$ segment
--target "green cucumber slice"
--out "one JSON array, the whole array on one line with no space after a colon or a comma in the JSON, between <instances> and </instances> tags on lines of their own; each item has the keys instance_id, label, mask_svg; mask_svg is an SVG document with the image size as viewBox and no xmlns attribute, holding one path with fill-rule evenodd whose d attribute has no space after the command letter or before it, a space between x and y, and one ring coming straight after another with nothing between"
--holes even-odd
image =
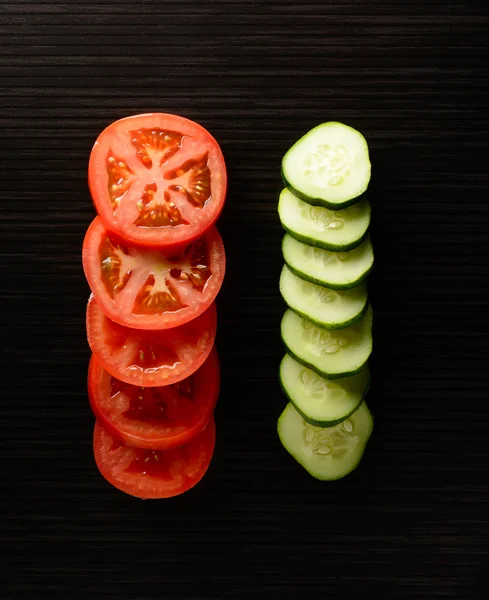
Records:
<instances>
[{"instance_id":1,"label":"green cucumber slice","mask_svg":"<svg viewBox=\"0 0 489 600\"><path fill-rule=\"evenodd\" d=\"M295 409L292 403L288 403L278 420L277 429L282 445L299 464L314 477L320 480L338 480L350 474L359 464L373 430L373 420L365 400L349 418L338 425L328 428L320 428L307 423Z\"/></svg>"},{"instance_id":2,"label":"green cucumber slice","mask_svg":"<svg viewBox=\"0 0 489 600\"><path fill-rule=\"evenodd\" d=\"M356 203L368 188L371 175L371 166L367 142L362 134L353 128L338 122L326 122L310 130L287 151L282 160L282 176L286 186L296 195L308 203L332 209L341 209Z\"/></svg>"},{"instance_id":3,"label":"green cucumber slice","mask_svg":"<svg viewBox=\"0 0 489 600\"><path fill-rule=\"evenodd\" d=\"M358 374L340 379L334 380L323 378L308 368L299 363L287 354L283 359L280 366L280 383L286 396L307 423L320 427L330 427L343 421L355 412L368 390L370 376L368 366L361 370Z\"/></svg>"},{"instance_id":4,"label":"green cucumber slice","mask_svg":"<svg viewBox=\"0 0 489 600\"><path fill-rule=\"evenodd\" d=\"M372 245L368 237L356 248L347 252L333 252L313 247L298 241L288 234L283 237L282 247L283 257L289 269L295 274L305 280L334 289L349 289L356 286L366 279L372 268L374 260Z\"/></svg>"},{"instance_id":5,"label":"green cucumber slice","mask_svg":"<svg viewBox=\"0 0 489 600\"><path fill-rule=\"evenodd\" d=\"M321 327L328 329L340 329L353 324L360 320L366 311L368 303L367 294L367 288L365 283L348 290L334 290L303 280L295 275L284 265L280 279L280 291L287 305L301 316Z\"/></svg>"},{"instance_id":6,"label":"green cucumber slice","mask_svg":"<svg viewBox=\"0 0 489 600\"><path fill-rule=\"evenodd\" d=\"M364 317L355 324L343 329L331 331L317 326L300 316L290 309L285 312L281 324L281 335L288 353L295 358L298 362L311 369L323 377L331 379L346 377L359 372L367 362L372 350L372 330L373 312L370 305Z\"/></svg>"},{"instance_id":7,"label":"green cucumber slice","mask_svg":"<svg viewBox=\"0 0 489 600\"><path fill-rule=\"evenodd\" d=\"M371 209L369 202L365 198L354 206L340 211L336 211L308 204L297 197L286 188L280 194L278 208L279 218L284 229L294 238L309 245L318 247L333 251L344 252L357 247L366 237L370 221Z\"/></svg>"}]
</instances>

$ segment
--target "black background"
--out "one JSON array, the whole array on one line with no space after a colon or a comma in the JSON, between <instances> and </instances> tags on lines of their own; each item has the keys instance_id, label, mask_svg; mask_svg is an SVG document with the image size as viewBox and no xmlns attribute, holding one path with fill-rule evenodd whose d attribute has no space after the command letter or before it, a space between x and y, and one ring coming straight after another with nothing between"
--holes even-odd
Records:
<instances>
[{"instance_id":1,"label":"black background","mask_svg":"<svg viewBox=\"0 0 489 600\"><path fill-rule=\"evenodd\" d=\"M364 598L372 591L380 598L488 598L489 540L488 270L489 46L487 7L484 2L340 0L311 3L273 0L198 1L118 0L64 2L0 1L0 63L1 191L0 216L1 383L1 540L8 558L1 561L0 598L115 598L128 600L238 598ZM100 477L93 462L91 440L93 421L86 395L87 348L83 315L88 294L80 259L82 239L94 213L86 184L87 158L97 134L116 118L147 111L175 112L200 122L219 140L227 161L231 189L219 226L228 254L227 277L218 301L222 391L216 415L218 434L215 457L204 481L188 494L167 501L143 502L116 492ZM361 466L352 476L333 484L315 482L281 448L274 428L284 402L275 375L283 352L278 329L284 307L278 292L281 229L276 212L282 153L310 127L334 118L362 130L370 145L372 164L372 237L377 260L369 291L375 311L373 385L369 401L376 418L375 432Z\"/></svg>"}]
</instances>

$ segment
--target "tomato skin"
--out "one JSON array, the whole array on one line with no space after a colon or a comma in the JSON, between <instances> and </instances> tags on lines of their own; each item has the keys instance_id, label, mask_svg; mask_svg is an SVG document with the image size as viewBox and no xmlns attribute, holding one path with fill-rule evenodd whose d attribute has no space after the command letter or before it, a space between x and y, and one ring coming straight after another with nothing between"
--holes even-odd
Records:
<instances>
[{"instance_id":1,"label":"tomato skin","mask_svg":"<svg viewBox=\"0 0 489 600\"><path fill-rule=\"evenodd\" d=\"M112 123L102 131L95 142L89 159L88 178L90 192L96 209L107 228L131 243L153 247L167 247L189 242L203 235L215 222L222 212L227 192L227 174L224 157L217 141L205 128L190 119L167 113L149 113L126 117ZM108 172L107 158L112 149L125 167L132 170L128 180L137 182L131 186L125 186L121 197L122 201L141 208L141 194L145 183L153 185L160 200L164 203L159 187L164 186L166 174L172 165L177 169L188 159L192 160L203 154L207 157L207 166L209 173L210 197L204 206L189 206L184 194L171 191L172 201L179 203L188 217L176 226L152 226L149 219L149 226L138 226L137 211L123 212L123 205L115 207L111 202L109 190L112 184L122 181L124 172L114 174L112 180ZM138 157L142 147L134 144L133 135L138 135L138 131L163 130L181 135L181 146L160 165L155 164L148 170ZM167 181L167 189L178 188ZM165 174L163 179L158 175L159 170ZM158 186L153 182L158 178Z\"/></svg>"},{"instance_id":2,"label":"tomato skin","mask_svg":"<svg viewBox=\"0 0 489 600\"><path fill-rule=\"evenodd\" d=\"M83 242L82 259L85 276L94 297L106 316L116 323L133 329L154 330L165 330L185 324L202 314L215 299L221 287L225 275L226 261L223 240L214 226L197 242L205 245L208 255L210 274L201 292L192 291L189 280L173 282L173 286L188 286L190 291L190 297L186 306L151 314L137 314L128 300L123 306L119 296L126 290L109 295L102 270L101 249L104 244L113 244L122 247L135 255L136 269L139 263L149 262L156 268L155 257L167 262L174 252L184 252L181 245L178 250L172 251L144 248L139 246L131 245L107 231L100 217L96 217L89 226ZM141 266L141 273L150 273L149 267ZM144 283L136 289L143 291Z\"/></svg>"},{"instance_id":3,"label":"tomato skin","mask_svg":"<svg viewBox=\"0 0 489 600\"><path fill-rule=\"evenodd\" d=\"M213 417L204 429L193 439L187 445L167 450L156 451L139 449L128 446L112 435L97 421L94 428L93 441L94 459L101 474L112 486L127 494L142 499L160 499L174 497L191 489L203 478L209 467L215 447L216 431ZM154 456L158 457L158 464L164 464L159 472L141 472L141 467L148 458L155 465ZM134 468L134 463L139 463L138 468Z\"/></svg>"},{"instance_id":4,"label":"tomato skin","mask_svg":"<svg viewBox=\"0 0 489 600\"><path fill-rule=\"evenodd\" d=\"M170 421L164 419L159 422L139 420L139 415L129 419L126 416L130 403L124 402L124 412L118 407L116 399L110 396L113 379L103 368L93 355L90 361L88 376L88 389L91 408L98 421L113 435L128 445L145 449L168 449L177 447L188 443L204 428L211 418L218 399L220 388L220 371L217 353L214 347L207 360L193 376L193 391L190 410L185 398L181 398L177 410L173 409ZM129 397L147 393L152 394L152 389L157 393L172 393L175 386L163 386L159 388L150 388L146 393L141 386L122 386L122 393ZM136 409L140 413L142 406L138 405ZM116 381L119 390L121 382Z\"/></svg>"},{"instance_id":5,"label":"tomato skin","mask_svg":"<svg viewBox=\"0 0 489 600\"><path fill-rule=\"evenodd\" d=\"M98 362L112 376L126 383L143 387L153 387L174 384L190 376L205 362L211 351L215 340L217 325L217 312L215 302L197 318L184 325L155 333L128 328L111 321L103 312L91 294L87 305L86 324L88 344ZM163 357L147 367L137 364L138 352L145 348L157 348L162 346L168 348L168 364L165 364ZM178 356L179 362L170 364L171 355Z\"/></svg>"}]
</instances>

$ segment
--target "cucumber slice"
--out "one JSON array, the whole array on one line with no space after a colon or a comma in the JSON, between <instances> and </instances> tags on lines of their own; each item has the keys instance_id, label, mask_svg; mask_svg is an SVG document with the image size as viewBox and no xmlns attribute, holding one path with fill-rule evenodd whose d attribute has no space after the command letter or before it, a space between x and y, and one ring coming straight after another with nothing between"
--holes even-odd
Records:
<instances>
[{"instance_id":1,"label":"cucumber slice","mask_svg":"<svg viewBox=\"0 0 489 600\"><path fill-rule=\"evenodd\" d=\"M334 290L303 280L295 275L284 265L280 279L280 291L286 303L291 308L301 316L321 327L328 329L340 329L353 324L360 320L366 311L368 306L367 289L365 282L349 290Z\"/></svg>"},{"instance_id":2,"label":"cucumber slice","mask_svg":"<svg viewBox=\"0 0 489 600\"><path fill-rule=\"evenodd\" d=\"M356 248L347 252L333 252L307 245L286 234L283 239L282 246L283 257L289 269L295 274L305 280L334 289L350 289L365 280L372 268L374 259L373 249L368 237Z\"/></svg>"},{"instance_id":3,"label":"cucumber slice","mask_svg":"<svg viewBox=\"0 0 489 600\"><path fill-rule=\"evenodd\" d=\"M326 379L300 364L287 354L283 359L280 366L280 382L284 393L305 421L319 427L330 427L343 421L355 412L368 390L370 377L368 366L355 375L336 380Z\"/></svg>"},{"instance_id":4,"label":"cucumber slice","mask_svg":"<svg viewBox=\"0 0 489 600\"><path fill-rule=\"evenodd\" d=\"M338 252L351 250L359 245L367 235L368 227L370 222L371 210L369 202L365 198L354 206L340 211L334 211L323 207L313 206L301 200L285 188L280 195L278 207L279 218L283 227L292 237L306 244Z\"/></svg>"},{"instance_id":5,"label":"cucumber slice","mask_svg":"<svg viewBox=\"0 0 489 600\"><path fill-rule=\"evenodd\" d=\"M368 187L371 175L371 166L367 142L362 134L353 128L338 122L326 122L310 130L289 149L282 159L282 176L286 186L296 195L308 203L332 209L341 209L356 203Z\"/></svg>"},{"instance_id":6,"label":"cucumber slice","mask_svg":"<svg viewBox=\"0 0 489 600\"><path fill-rule=\"evenodd\" d=\"M331 331L318 327L289 309L284 314L281 324L281 334L288 353L300 363L326 378L333 379L349 376L359 372L365 365L372 351L372 328L373 314L370 306L364 317L355 324L343 329Z\"/></svg>"},{"instance_id":7,"label":"cucumber slice","mask_svg":"<svg viewBox=\"0 0 489 600\"><path fill-rule=\"evenodd\" d=\"M278 420L277 428L279 437L283 446L300 465L314 477L320 480L338 480L350 474L358 465L364 453L365 448L373 430L373 420L366 403L362 402L358 409L349 418L338 425L328 428L318 428L306 422L290 402L286 407Z\"/></svg>"}]
</instances>

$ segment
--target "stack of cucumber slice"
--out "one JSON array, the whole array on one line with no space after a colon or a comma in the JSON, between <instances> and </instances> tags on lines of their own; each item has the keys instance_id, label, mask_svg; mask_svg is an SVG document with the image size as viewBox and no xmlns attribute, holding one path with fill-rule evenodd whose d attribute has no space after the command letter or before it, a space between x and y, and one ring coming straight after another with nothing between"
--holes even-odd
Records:
<instances>
[{"instance_id":1,"label":"stack of cucumber slice","mask_svg":"<svg viewBox=\"0 0 489 600\"><path fill-rule=\"evenodd\" d=\"M282 388L289 401L278 421L278 434L285 449L313 476L322 480L335 480L346 476L358 466L373 428L373 420L365 401L370 379L368 360L372 350L372 310L368 301L366 279L373 265L374 255L368 232L371 211L367 195L371 168L367 143L362 134L350 127L338 122L326 122L312 129L291 147L282 159L282 177L286 186L280 195L278 209L280 220L286 232L281 246L285 263L280 278L280 291L288 307L281 322L281 335L287 352L280 366L280 380Z\"/></svg>"}]
</instances>

